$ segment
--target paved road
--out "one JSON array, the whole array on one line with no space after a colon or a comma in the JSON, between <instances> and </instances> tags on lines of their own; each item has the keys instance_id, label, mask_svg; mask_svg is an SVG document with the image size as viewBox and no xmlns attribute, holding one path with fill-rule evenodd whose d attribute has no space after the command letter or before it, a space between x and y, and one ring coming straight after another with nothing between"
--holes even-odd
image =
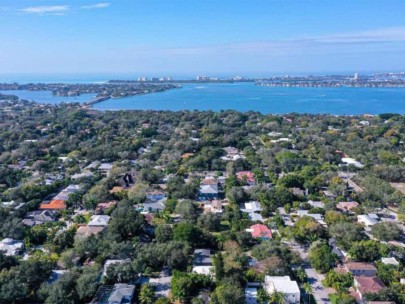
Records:
<instances>
[{"instance_id":1,"label":"paved road","mask_svg":"<svg viewBox=\"0 0 405 304\"><path fill-rule=\"evenodd\" d=\"M324 278L323 274L319 274L312 268L306 268L305 271L307 275L308 279L309 284L310 283L312 290L312 292L317 303L320 304L327 304L331 303L328 296L331 293L333 293L333 289L323 287L321 282Z\"/></svg>"},{"instance_id":2,"label":"paved road","mask_svg":"<svg viewBox=\"0 0 405 304\"><path fill-rule=\"evenodd\" d=\"M305 269L306 274L308 278L308 281L311 286L312 290L312 295L313 293L315 299L318 304L329 304L331 303L328 296L329 294L334 293L334 290L330 288L324 288L321 282L324 278L324 275L317 273L314 268L313 268L308 264L306 264ZM308 255L306 249L297 245L293 245L289 247L295 251L299 253L303 261L306 261Z\"/></svg>"},{"instance_id":3,"label":"paved road","mask_svg":"<svg viewBox=\"0 0 405 304\"><path fill-rule=\"evenodd\" d=\"M285 225L290 226L294 226L294 223L293 223L283 207L279 207L278 209L284 221Z\"/></svg>"}]
</instances>

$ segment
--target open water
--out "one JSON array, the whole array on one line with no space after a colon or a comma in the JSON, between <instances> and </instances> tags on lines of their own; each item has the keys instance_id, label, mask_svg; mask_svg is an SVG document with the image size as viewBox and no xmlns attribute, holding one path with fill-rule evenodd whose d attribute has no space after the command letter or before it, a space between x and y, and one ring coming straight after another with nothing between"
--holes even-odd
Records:
<instances>
[{"instance_id":1,"label":"open water","mask_svg":"<svg viewBox=\"0 0 405 304\"><path fill-rule=\"evenodd\" d=\"M300 113L324 113L342 115L367 114L375 114L391 112L405 114L405 88L293 88L256 86L252 83L223 83L219 84L207 83L183 84L182 88L162 92L116 99L110 99L94 105L94 109L105 110L170 110L174 111L187 110L209 110L218 111L231 109L244 112L249 111L256 111L266 114L270 113L279 114L295 112ZM25 99L32 100L42 103L56 104L63 102L78 102L82 103L93 99L95 95L91 94L82 95L78 97L63 97L53 96L51 92L37 91L1 91L5 94L13 94ZM95 82L99 79L87 82Z\"/></svg>"}]
</instances>

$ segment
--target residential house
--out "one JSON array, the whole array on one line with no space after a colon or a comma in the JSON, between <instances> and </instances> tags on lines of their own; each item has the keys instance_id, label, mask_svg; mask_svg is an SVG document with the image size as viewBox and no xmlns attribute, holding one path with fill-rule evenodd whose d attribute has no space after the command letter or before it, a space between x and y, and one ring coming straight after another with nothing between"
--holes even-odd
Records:
<instances>
[{"instance_id":1,"label":"residential house","mask_svg":"<svg viewBox=\"0 0 405 304\"><path fill-rule=\"evenodd\" d=\"M152 201L148 200L143 203L143 211L146 212L155 212L164 210L166 198L164 198L158 201Z\"/></svg>"},{"instance_id":2,"label":"residential house","mask_svg":"<svg viewBox=\"0 0 405 304\"><path fill-rule=\"evenodd\" d=\"M10 238L4 238L0 243L0 252L5 252L3 253L7 256L13 256L21 254L24 248L24 244L23 242L18 240L14 240Z\"/></svg>"},{"instance_id":3,"label":"residential house","mask_svg":"<svg viewBox=\"0 0 405 304\"><path fill-rule=\"evenodd\" d=\"M146 199L149 200L154 201L158 201L164 199L166 196L165 192L156 190L152 190L154 191L150 191L146 192Z\"/></svg>"},{"instance_id":4,"label":"residential house","mask_svg":"<svg viewBox=\"0 0 405 304\"><path fill-rule=\"evenodd\" d=\"M83 171L85 172L77 173L71 176L71 179L74 181L81 179L87 179L92 177L93 175L93 173L89 171Z\"/></svg>"},{"instance_id":5,"label":"residential house","mask_svg":"<svg viewBox=\"0 0 405 304\"><path fill-rule=\"evenodd\" d=\"M204 214L213 213L223 213L223 201L219 200L214 200L212 201L203 203Z\"/></svg>"},{"instance_id":6,"label":"residential house","mask_svg":"<svg viewBox=\"0 0 405 304\"><path fill-rule=\"evenodd\" d=\"M80 190L80 186L78 185L69 185L61 191L49 201L48 200L44 200L41 204L39 208L39 209L46 210L51 210L58 211L66 209L66 203L65 203L73 193L75 193Z\"/></svg>"},{"instance_id":7,"label":"residential house","mask_svg":"<svg viewBox=\"0 0 405 304\"><path fill-rule=\"evenodd\" d=\"M77 237L84 237L84 238L88 237L92 235L95 235L99 233L105 229L108 225L108 223L110 219L110 217L106 215L93 215L90 220L90 221L87 225L83 225L78 228L76 234Z\"/></svg>"},{"instance_id":8,"label":"residential house","mask_svg":"<svg viewBox=\"0 0 405 304\"><path fill-rule=\"evenodd\" d=\"M40 225L48 222L52 222L56 220L56 215L53 211L49 210L40 210L36 211L28 212L24 220L22 221L24 225L31 227L36 225Z\"/></svg>"},{"instance_id":9,"label":"residential house","mask_svg":"<svg viewBox=\"0 0 405 304\"><path fill-rule=\"evenodd\" d=\"M241 171L236 173L236 176L239 180L246 181L247 184L250 185L254 185L256 184L256 180L254 175L253 172L249 171Z\"/></svg>"},{"instance_id":10,"label":"residential house","mask_svg":"<svg viewBox=\"0 0 405 304\"><path fill-rule=\"evenodd\" d=\"M198 193L198 200L204 201L205 200L217 200L221 197L219 197L219 193L218 184L214 184L204 185L205 184L201 185Z\"/></svg>"},{"instance_id":11,"label":"residential house","mask_svg":"<svg viewBox=\"0 0 405 304\"><path fill-rule=\"evenodd\" d=\"M91 218L89 224L88 222L88 226L93 227L104 227L104 228L108 226L108 223L110 219L110 216L104 215L93 215Z\"/></svg>"},{"instance_id":12,"label":"residential house","mask_svg":"<svg viewBox=\"0 0 405 304\"><path fill-rule=\"evenodd\" d=\"M93 226L83 225L79 225L79 226L76 232L76 237L81 238L86 238L91 236L92 235L96 235L103 231L105 228L106 227L98 226Z\"/></svg>"},{"instance_id":13,"label":"residential house","mask_svg":"<svg viewBox=\"0 0 405 304\"><path fill-rule=\"evenodd\" d=\"M274 143L286 142L290 142L293 141L289 138L280 138L272 140L269 142Z\"/></svg>"},{"instance_id":14,"label":"residential house","mask_svg":"<svg viewBox=\"0 0 405 304\"><path fill-rule=\"evenodd\" d=\"M310 200L307 202L311 207L316 208L324 208L325 204L321 201L314 201Z\"/></svg>"},{"instance_id":15,"label":"residential house","mask_svg":"<svg viewBox=\"0 0 405 304\"><path fill-rule=\"evenodd\" d=\"M321 214L314 213L314 214L308 212L310 211L306 210L298 210L297 213L299 217L307 216L312 218L316 220L321 225L326 227L327 225L325 221L324 223L324 216Z\"/></svg>"},{"instance_id":16,"label":"residential house","mask_svg":"<svg viewBox=\"0 0 405 304\"><path fill-rule=\"evenodd\" d=\"M119 283L115 284L109 297L108 298L108 304L128 304L132 303L132 300L134 295L135 285L134 285Z\"/></svg>"},{"instance_id":17,"label":"residential house","mask_svg":"<svg viewBox=\"0 0 405 304\"><path fill-rule=\"evenodd\" d=\"M213 276L214 272L214 268L212 261L210 249L195 249L194 252L193 267L192 271L196 273Z\"/></svg>"},{"instance_id":18,"label":"residential house","mask_svg":"<svg viewBox=\"0 0 405 304\"><path fill-rule=\"evenodd\" d=\"M97 171L101 173L102 176L104 176L108 177L112 169L113 165L109 163L102 163L97 169Z\"/></svg>"},{"instance_id":19,"label":"residential house","mask_svg":"<svg viewBox=\"0 0 405 304\"><path fill-rule=\"evenodd\" d=\"M244 159L246 158L240 150L234 147L227 147L222 150L225 150L226 154L226 156L222 156L221 159L225 161L235 161L239 159Z\"/></svg>"},{"instance_id":20,"label":"residential house","mask_svg":"<svg viewBox=\"0 0 405 304\"><path fill-rule=\"evenodd\" d=\"M336 206L337 209L343 212L349 212L353 209L358 207L360 205L356 202L339 202Z\"/></svg>"},{"instance_id":21,"label":"residential house","mask_svg":"<svg viewBox=\"0 0 405 304\"><path fill-rule=\"evenodd\" d=\"M283 134L280 132L279 132L272 131L267 134L269 137L281 137Z\"/></svg>"},{"instance_id":22,"label":"residential house","mask_svg":"<svg viewBox=\"0 0 405 304\"><path fill-rule=\"evenodd\" d=\"M367 213L367 215L359 215L357 216L358 222L366 226L366 227L370 227L378 223L378 221L374 218L370 217Z\"/></svg>"},{"instance_id":23,"label":"residential house","mask_svg":"<svg viewBox=\"0 0 405 304\"><path fill-rule=\"evenodd\" d=\"M193 266L204 265L212 265L211 250L209 249L195 249L194 252Z\"/></svg>"},{"instance_id":24,"label":"residential house","mask_svg":"<svg viewBox=\"0 0 405 304\"><path fill-rule=\"evenodd\" d=\"M383 257L381 260L383 264L388 265L398 266L401 264L393 257Z\"/></svg>"},{"instance_id":25,"label":"residential house","mask_svg":"<svg viewBox=\"0 0 405 304\"><path fill-rule=\"evenodd\" d=\"M296 304L300 303L300 290L296 281L292 281L289 276L265 276L264 288L269 295L275 292L281 292L283 295L285 303L292 304Z\"/></svg>"},{"instance_id":26,"label":"residential house","mask_svg":"<svg viewBox=\"0 0 405 304\"><path fill-rule=\"evenodd\" d=\"M251 220L254 221L260 221L262 222L264 220L260 213L260 212L262 209L260 203L256 201L251 201L253 202L249 202L245 203L245 208L240 210L243 212L244 212L248 213Z\"/></svg>"},{"instance_id":27,"label":"residential house","mask_svg":"<svg viewBox=\"0 0 405 304\"><path fill-rule=\"evenodd\" d=\"M67 208L66 204L64 200L57 199L53 199L55 200L52 200L48 203L41 203L39 209L44 210L49 210L58 211L63 210Z\"/></svg>"},{"instance_id":28,"label":"residential house","mask_svg":"<svg viewBox=\"0 0 405 304\"><path fill-rule=\"evenodd\" d=\"M292 187L294 188L289 188L289 189L295 196L304 197L307 195L307 191L296 187Z\"/></svg>"},{"instance_id":29,"label":"residential house","mask_svg":"<svg viewBox=\"0 0 405 304\"><path fill-rule=\"evenodd\" d=\"M98 214L103 214L105 210L112 208L117 204L117 201L111 201L109 202L99 203L96 207L95 212L93 213Z\"/></svg>"},{"instance_id":30,"label":"residential house","mask_svg":"<svg viewBox=\"0 0 405 304\"><path fill-rule=\"evenodd\" d=\"M129 263L132 261L130 259L118 260L109 259L105 261L103 269L103 276L107 276L107 272L109 267L114 264L118 264Z\"/></svg>"},{"instance_id":31,"label":"residential house","mask_svg":"<svg viewBox=\"0 0 405 304\"><path fill-rule=\"evenodd\" d=\"M344 268L355 276L366 276L371 277L376 276L377 272L377 268L372 263L358 262L350 262L345 264L344 263Z\"/></svg>"},{"instance_id":32,"label":"residential house","mask_svg":"<svg viewBox=\"0 0 405 304\"><path fill-rule=\"evenodd\" d=\"M363 168L364 166L364 165L352 158L347 157L343 157L341 160L341 162L345 165L352 165L358 168Z\"/></svg>"},{"instance_id":33,"label":"residential house","mask_svg":"<svg viewBox=\"0 0 405 304\"><path fill-rule=\"evenodd\" d=\"M265 240L268 240L272 238L272 233L270 229L266 226L261 224L256 224L249 227L251 228L247 229L246 230L246 231L251 233L252 237L257 238L261 238Z\"/></svg>"},{"instance_id":34,"label":"residential house","mask_svg":"<svg viewBox=\"0 0 405 304\"><path fill-rule=\"evenodd\" d=\"M355 276L354 279L354 285L358 295L359 295L360 299L363 299L363 296L367 293L379 293L382 289L386 288L385 284L378 278L374 276L370 277L371 276Z\"/></svg>"}]
</instances>

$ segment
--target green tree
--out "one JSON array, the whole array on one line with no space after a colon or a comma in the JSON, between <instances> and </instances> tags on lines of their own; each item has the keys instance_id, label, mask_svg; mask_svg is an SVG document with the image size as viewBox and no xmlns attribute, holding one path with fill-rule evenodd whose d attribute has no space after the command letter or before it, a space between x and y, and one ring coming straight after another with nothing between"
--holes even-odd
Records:
<instances>
[{"instance_id":1,"label":"green tree","mask_svg":"<svg viewBox=\"0 0 405 304\"><path fill-rule=\"evenodd\" d=\"M372 226L371 231L374 237L375 237L382 241L390 241L392 240L399 239L401 235L402 231L401 229L396 223L392 222L381 222Z\"/></svg>"},{"instance_id":2,"label":"green tree","mask_svg":"<svg viewBox=\"0 0 405 304\"><path fill-rule=\"evenodd\" d=\"M145 224L145 220L142 214L134 210L132 206L126 203L120 203L116 209L112 213L108 228L108 232L114 236L118 237L118 240L126 240L131 238L141 232Z\"/></svg>"},{"instance_id":3,"label":"green tree","mask_svg":"<svg viewBox=\"0 0 405 304\"><path fill-rule=\"evenodd\" d=\"M337 256L335 255L327 244L323 242L314 242L311 246L309 252L308 257L311 264L316 270L322 273L324 273L331 269L335 264L337 260Z\"/></svg>"},{"instance_id":4,"label":"green tree","mask_svg":"<svg viewBox=\"0 0 405 304\"><path fill-rule=\"evenodd\" d=\"M140 293L139 295L139 299L141 303L142 304L150 304L154 303L155 292L154 291L149 285L145 284L144 283L141 287Z\"/></svg>"},{"instance_id":5,"label":"green tree","mask_svg":"<svg viewBox=\"0 0 405 304\"><path fill-rule=\"evenodd\" d=\"M362 227L356 224L348 222L338 222L330 226L329 231L330 235L336 239L337 244L343 248L343 249L348 250L354 242L359 241L365 238Z\"/></svg>"},{"instance_id":6,"label":"green tree","mask_svg":"<svg viewBox=\"0 0 405 304\"><path fill-rule=\"evenodd\" d=\"M173 237L175 241L181 241L191 245L193 247L202 242L202 233L200 229L192 224L188 223L182 222L176 225L173 231Z\"/></svg>"},{"instance_id":7,"label":"green tree","mask_svg":"<svg viewBox=\"0 0 405 304\"><path fill-rule=\"evenodd\" d=\"M224 263L223 258L221 253L217 253L215 256L214 260L215 272L215 277L217 282L220 282L221 280L224 276Z\"/></svg>"},{"instance_id":8,"label":"green tree","mask_svg":"<svg viewBox=\"0 0 405 304\"><path fill-rule=\"evenodd\" d=\"M172 295L174 300L178 300L182 302L185 301L190 301L193 296L197 294L199 289L204 288L209 288L211 285L211 280L209 276L202 275L193 273L187 273L175 271L173 273L171 289Z\"/></svg>"},{"instance_id":9,"label":"green tree","mask_svg":"<svg viewBox=\"0 0 405 304\"><path fill-rule=\"evenodd\" d=\"M364 241L354 242L351 247L349 251L350 257L356 261L368 262L378 260L382 257L388 254L389 250L388 246L377 241L371 240L366 240Z\"/></svg>"},{"instance_id":10,"label":"green tree","mask_svg":"<svg viewBox=\"0 0 405 304\"><path fill-rule=\"evenodd\" d=\"M81 301L85 301L87 302L91 301L97 290L99 283L98 281L99 277L99 270L96 266L92 268L88 268L81 274L77 280L77 285L76 287L77 293Z\"/></svg>"},{"instance_id":11,"label":"green tree","mask_svg":"<svg viewBox=\"0 0 405 304\"><path fill-rule=\"evenodd\" d=\"M173 238L173 230L171 226L172 225L170 225L163 224L156 227L155 230L156 241L160 243L164 243L172 240Z\"/></svg>"},{"instance_id":12,"label":"green tree","mask_svg":"<svg viewBox=\"0 0 405 304\"><path fill-rule=\"evenodd\" d=\"M215 290L212 295L211 300L213 304L225 304L244 303L245 301L245 295L243 289L235 284L225 283L225 284L218 286Z\"/></svg>"}]
</instances>

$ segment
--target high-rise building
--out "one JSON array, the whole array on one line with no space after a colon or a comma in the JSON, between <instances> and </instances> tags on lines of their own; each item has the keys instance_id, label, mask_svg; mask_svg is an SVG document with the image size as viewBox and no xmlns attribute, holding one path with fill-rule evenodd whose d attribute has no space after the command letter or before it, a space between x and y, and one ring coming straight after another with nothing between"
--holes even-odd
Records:
<instances>
[{"instance_id":1,"label":"high-rise building","mask_svg":"<svg viewBox=\"0 0 405 304\"><path fill-rule=\"evenodd\" d=\"M357 80L359 79L359 73L355 72L357 73L354 73L354 78L352 79Z\"/></svg>"}]
</instances>

